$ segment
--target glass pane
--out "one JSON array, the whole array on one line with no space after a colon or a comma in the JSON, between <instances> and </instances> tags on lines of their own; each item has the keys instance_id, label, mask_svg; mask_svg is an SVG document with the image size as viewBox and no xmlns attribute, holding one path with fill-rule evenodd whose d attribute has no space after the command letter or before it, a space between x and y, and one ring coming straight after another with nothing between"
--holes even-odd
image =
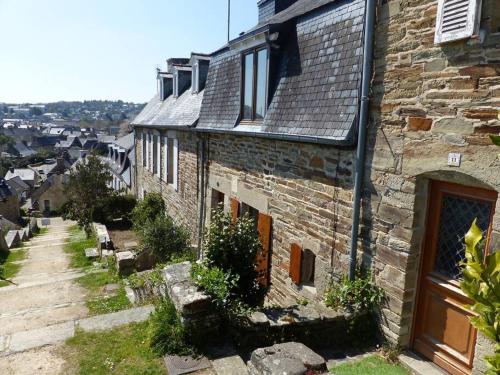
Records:
<instances>
[{"instance_id":1,"label":"glass pane","mask_svg":"<svg viewBox=\"0 0 500 375\"><path fill-rule=\"evenodd\" d=\"M477 224L482 231L484 235L488 228L491 210L491 203L450 195L444 195L442 203L435 265L434 270L440 274L453 279L457 280L462 278L462 272L459 263L465 259L465 247L464 238L470 227L474 219L477 218Z\"/></svg>"},{"instance_id":2,"label":"glass pane","mask_svg":"<svg viewBox=\"0 0 500 375\"><path fill-rule=\"evenodd\" d=\"M258 52L257 57L257 76L256 99L256 114L256 119L263 119L266 111L266 97L267 75L267 50L265 49Z\"/></svg>"},{"instance_id":3,"label":"glass pane","mask_svg":"<svg viewBox=\"0 0 500 375\"><path fill-rule=\"evenodd\" d=\"M244 64L244 89L243 96L244 94L243 101L243 119L252 119L253 107L252 103L253 99L253 59L254 53L249 54L245 55Z\"/></svg>"}]
</instances>

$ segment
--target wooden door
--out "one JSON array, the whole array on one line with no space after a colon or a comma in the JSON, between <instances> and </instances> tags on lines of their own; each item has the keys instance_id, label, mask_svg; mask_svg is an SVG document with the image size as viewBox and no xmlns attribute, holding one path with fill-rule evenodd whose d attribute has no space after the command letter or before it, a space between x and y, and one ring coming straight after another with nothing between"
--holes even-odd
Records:
<instances>
[{"instance_id":1,"label":"wooden door","mask_svg":"<svg viewBox=\"0 0 500 375\"><path fill-rule=\"evenodd\" d=\"M473 360L477 332L467 319L471 313L463 306L471 302L460 289L461 269L459 263L465 259L464 237L476 217L477 223L487 236L491 228L491 223L497 196L496 192L448 183L433 181L430 187L428 214L427 220L416 312L414 321L413 344L415 350L452 374L470 374Z\"/></svg>"}]
</instances>

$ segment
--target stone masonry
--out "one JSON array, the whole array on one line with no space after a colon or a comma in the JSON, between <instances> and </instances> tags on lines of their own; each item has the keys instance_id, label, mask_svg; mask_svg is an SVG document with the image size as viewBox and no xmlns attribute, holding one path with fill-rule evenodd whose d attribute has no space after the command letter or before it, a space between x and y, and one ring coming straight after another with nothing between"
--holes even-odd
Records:
<instances>
[{"instance_id":1,"label":"stone masonry","mask_svg":"<svg viewBox=\"0 0 500 375\"><path fill-rule=\"evenodd\" d=\"M481 25L485 38L474 38L442 45L433 44L438 0L395 0L386 2L379 7L375 38L375 70L372 101L363 215L364 252L372 258L378 282L387 291L388 303L382 310L382 326L386 336L404 345L410 344L426 208L428 182L431 178L500 191L500 162L497 148L490 143L487 133L500 133L500 43L498 3L492 0L483 1L483 19ZM500 200L493 220L492 247L500 248ZM480 373L484 366L480 352L487 351L488 341L479 338L473 370ZM460 167L448 167L447 159L450 152L461 153L462 159Z\"/></svg>"}]
</instances>

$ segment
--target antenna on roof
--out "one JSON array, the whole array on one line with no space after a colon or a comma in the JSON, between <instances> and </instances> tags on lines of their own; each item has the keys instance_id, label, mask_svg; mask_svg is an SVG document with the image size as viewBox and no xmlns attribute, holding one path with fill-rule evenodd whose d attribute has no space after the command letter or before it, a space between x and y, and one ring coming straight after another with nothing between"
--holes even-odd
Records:
<instances>
[{"instance_id":1,"label":"antenna on roof","mask_svg":"<svg viewBox=\"0 0 500 375\"><path fill-rule=\"evenodd\" d=\"M231 0L228 0L228 21L227 38L228 43L230 40L230 18L231 4Z\"/></svg>"}]
</instances>

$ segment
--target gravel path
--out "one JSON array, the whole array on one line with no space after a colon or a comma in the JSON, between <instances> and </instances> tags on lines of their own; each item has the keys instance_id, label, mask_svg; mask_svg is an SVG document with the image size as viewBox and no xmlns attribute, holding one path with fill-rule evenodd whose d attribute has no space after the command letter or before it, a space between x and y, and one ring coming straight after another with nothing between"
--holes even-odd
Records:
<instances>
[{"instance_id":1,"label":"gravel path","mask_svg":"<svg viewBox=\"0 0 500 375\"><path fill-rule=\"evenodd\" d=\"M13 280L17 285L0 288L0 374L57 374L63 361L50 346L29 350L30 344L39 337L43 337L48 343L57 341L59 332L50 326L66 325L87 315L88 311L85 305L86 290L78 285L74 280L83 275L77 270L69 269L70 258L62 249L69 236L68 230L72 223L63 221L59 218L52 218L48 233L34 238L25 244L27 255L26 259L20 262L22 268ZM14 355L10 354L17 349L18 353Z\"/></svg>"}]
</instances>

